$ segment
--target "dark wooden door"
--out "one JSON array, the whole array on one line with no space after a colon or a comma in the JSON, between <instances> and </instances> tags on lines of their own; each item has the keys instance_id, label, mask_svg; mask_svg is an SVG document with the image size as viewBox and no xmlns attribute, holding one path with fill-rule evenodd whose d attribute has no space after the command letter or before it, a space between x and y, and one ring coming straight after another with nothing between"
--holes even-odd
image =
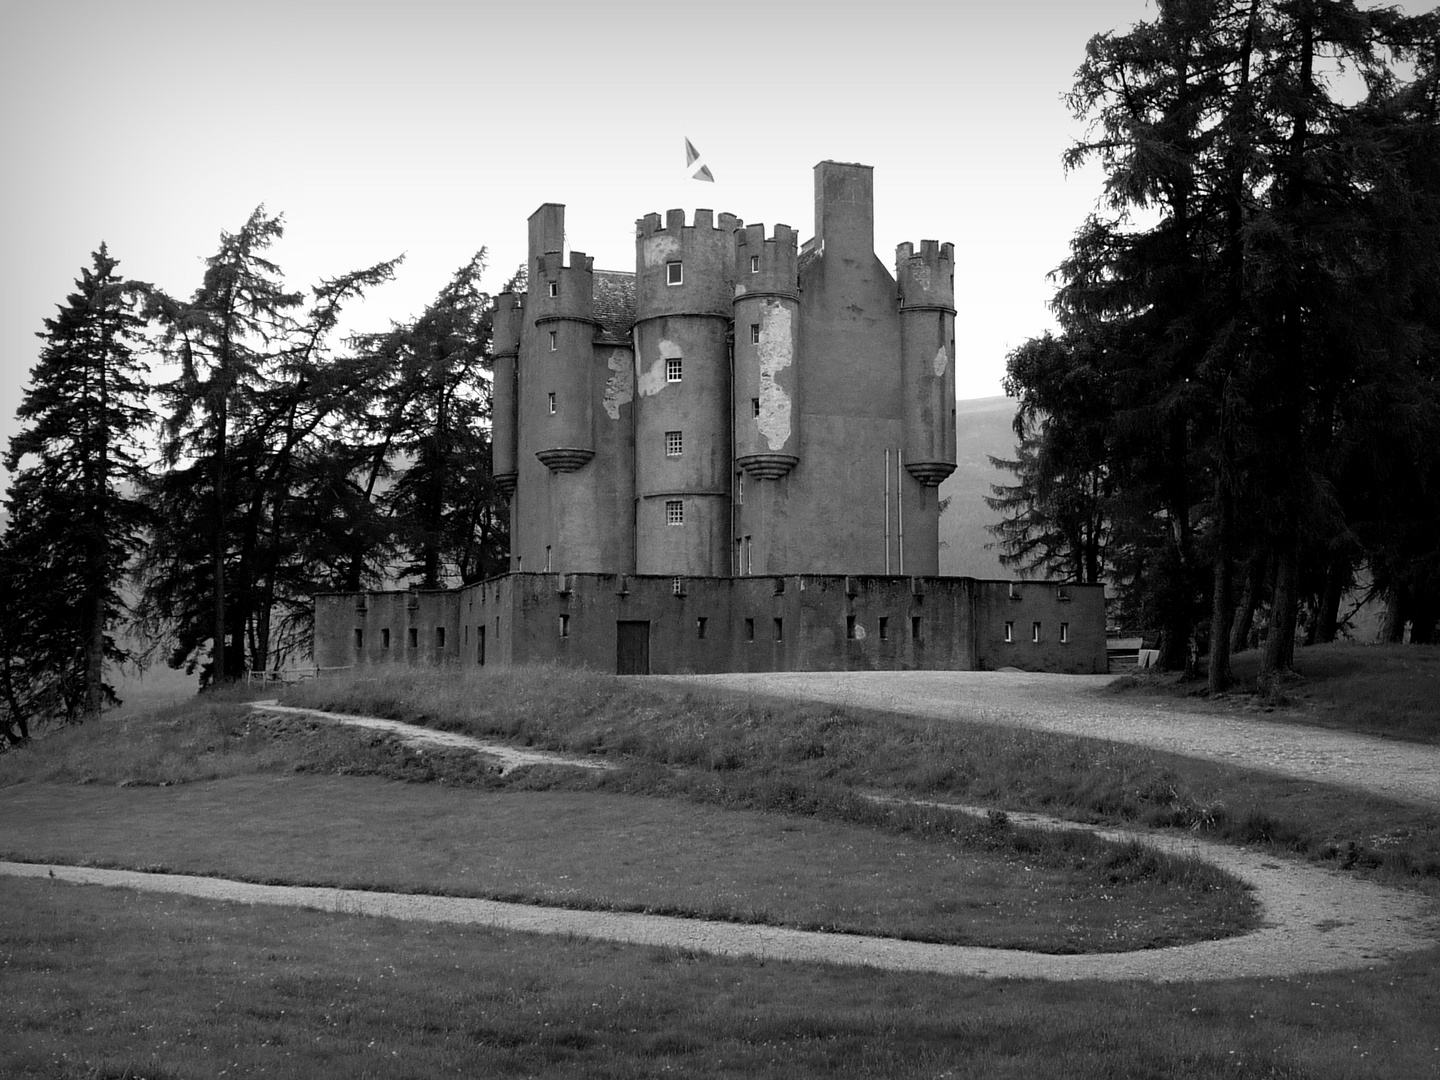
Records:
<instances>
[{"instance_id":1,"label":"dark wooden door","mask_svg":"<svg viewBox=\"0 0 1440 1080\"><path fill-rule=\"evenodd\" d=\"M617 621L617 673L623 675L650 674L649 644L650 623L646 621Z\"/></svg>"}]
</instances>

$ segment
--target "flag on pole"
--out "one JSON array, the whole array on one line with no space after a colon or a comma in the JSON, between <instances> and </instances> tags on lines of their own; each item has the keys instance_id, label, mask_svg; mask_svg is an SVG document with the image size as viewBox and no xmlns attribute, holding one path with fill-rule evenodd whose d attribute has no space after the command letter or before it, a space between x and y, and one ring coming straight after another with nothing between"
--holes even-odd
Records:
<instances>
[{"instance_id":1,"label":"flag on pole","mask_svg":"<svg viewBox=\"0 0 1440 1080\"><path fill-rule=\"evenodd\" d=\"M692 179L708 182L714 182L714 177L707 165L700 159L700 155L687 136L684 140L687 164L687 171Z\"/></svg>"}]
</instances>

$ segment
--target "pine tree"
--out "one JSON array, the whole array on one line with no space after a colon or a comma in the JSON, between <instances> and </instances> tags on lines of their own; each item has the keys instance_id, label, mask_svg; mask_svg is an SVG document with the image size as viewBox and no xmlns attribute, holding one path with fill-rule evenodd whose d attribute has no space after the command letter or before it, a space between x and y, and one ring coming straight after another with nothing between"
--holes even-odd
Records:
<instances>
[{"instance_id":1,"label":"pine tree","mask_svg":"<svg viewBox=\"0 0 1440 1080\"><path fill-rule=\"evenodd\" d=\"M11 439L5 464L14 476L5 502L10 522L0 547L0 701L22 733L30 718L58 715L71 722L95 714L117 698L105 678L106 667L129 659L112 634L126 610L119 591L129 562L140 545L147 517L132 493L143 474L137 442L148 421L144 379L148 368L133 352L143 323L136 313L138 287L116 276L117 263L102 244L76 283L77 289L38 335L46 342L16 417L26 426Z\"/></svg>"}]
</instances>

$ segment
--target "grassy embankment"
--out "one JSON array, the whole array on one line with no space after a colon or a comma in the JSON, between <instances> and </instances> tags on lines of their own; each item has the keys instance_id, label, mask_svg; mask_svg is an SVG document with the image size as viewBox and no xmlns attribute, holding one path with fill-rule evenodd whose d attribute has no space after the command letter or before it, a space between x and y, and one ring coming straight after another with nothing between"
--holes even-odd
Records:
<instances>
[{"instance_id":1,"label":"grassy embankment","mask_svg":"<svg viewBox=\"0 0 1440 1080\"><path fill-rule=\"evenodd\" d=\"M1435 952L1364 973L1172 986L992 982L728 961L651 950L232 907L30 882L0 882L0 953L9 1075L275 1075L545 1075L866 1076L1286 1077L1425 1076L1440 1070L1433 1020L1440 996ZM1433 891L1435 814L1343 792L1110 744L684 692L643 683L551 673L544 678L456 686L427 680L309 687L304 695L327 708L386 713L557 748L597 751L630 766L615 776L577 780L532 773L525 785L552 787L543 798L640 801L668 812L721 815L874 833L884 845L943 850L952 823L920 818L862 822L858 789L1186 827L1273 846L1278 857L1299 852ZM417 754L321 728L280 736L217 702L208 717L161 719L61 735L45 753L0 761L0 777L37 781L4 791L94 796L92 822L112 797L169 793L113 788L118 779L152 783L228 775L232 785L275 784L298 760L310 773L357 772L445 782L387 791L489 795L497 781L452 755ZM765 838L736 832L741 847Z\"/></svg>"}]
</instances>

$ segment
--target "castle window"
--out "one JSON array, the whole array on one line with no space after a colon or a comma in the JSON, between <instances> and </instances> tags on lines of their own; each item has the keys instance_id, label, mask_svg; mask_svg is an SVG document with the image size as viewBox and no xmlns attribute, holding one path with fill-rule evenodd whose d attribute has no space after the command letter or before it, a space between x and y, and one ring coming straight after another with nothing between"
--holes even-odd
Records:
<instances>
[{"instance_id":1,"label":"castle window","mask_svg":"<svg viewBox=\"0 0 1440 1080\"><path fill-rule=\"evenodd\" d=\"M441 649L445 648L446 630L442 627L437 627L435 632L436 648Z\"/></svg>"},{"instance_id":2,"label":"castle window","mask_svg":"<svg viewBox=\"0 0 1440 1080\"><path fill-rule=\"evenodd\" d=\"M667 456L680 456L683 452L683 435L681 431L667 431L665 434L665 452Z\"/></svg>"},{"instance_id":3,"label":"castle window","mask_svg":"<svg viewBox=\"0 0 1440 1080\"><path fill-rule=\"evenodd\" d=\"M921 636L921 618L918 616L911 616L911 636L912 640L920 640Z\"/></svg>"},{"instance_id":4,"label":"castle window","mask_svg":"<svg viewBox=\"0 0 1440 1080\"><path fill-rule=\"evenodd\" d=\"M846 638L850 640L855 640L857 636L856 616L852 615L846 615Z\"/></svg>"},{"instance_id":5,"label":"castle window","mask_svg":"<svg viewBox=\"0 0 1440 1080\"><path fill-rule=\"evenodd\" d=\"M381 628L381 645L382 649L389 649L390 645L390 632L389 628Z\"/></svg>"},{"instance_id":6,"label":"castle window","mask_svg":"<svg viewBox=\"0 0 1440 1080\"><path fill-rule=\"evenodd\" d=\"M410 648L414 648L418 647L418 628L414 627L410 627L408 630L408 645Z\"/></svg>"},{"instance_id":7,"label":"castle window","mask_svg":"<svg viewBox=\"0 0 1440 1080\"><path fill-rule=\"evenodd\" d=\"M361 649L364 645L364 632L362 628L355 628L354 633L354 644L356 649Z\"/></svg>"},{"instance_id":8,"label":"castle window","mask_svg":"<svg viewBox=\"0 0 1440 1080\"><path fill-rule=\"evenodd\" d=\"M744 537L744 551L745 573L747 575L753 573L752 537L748 535Z\"/></svg>"},{"instance_id":9,"label":"castle window","mask_svg":"<svg viewBox=\"0 0 1440 1080\"><path fill-rule=\"evenodd\" d=\"M783 640L783 619L776 616L773 620L774 628L774 640L779 641Z\"/></svg>"},{"instance_id":10,"label":"castle window","mask_svg":"<svg viewBox=\"0 0 1440 1080\"><path fill-rule=\"evenodd\" d=\"M1014 638L1013 634L1014 624L1012 621L1006 621L1004 625L1004 641L1007 643L1013 643Z\"/></svg>"},{"instance_id":11,"label":"castle window","mask_svg":"<svg viewBox=\"0 0 1440 1080\"><path fill-rule=\"evenodd\" d=\"M678 285L683 283L683 263L678 261L667 262L667 285Z\"/></svg>"},{"instance_id":12,"label":"castle window","mask_svg":"<svg viewBox=\"0 0 1440 1080\"><path fill-rule=\"evenodd\" d=\"M755 636L755 622L753 618L747 618L744 620L745 634L746 641L753 641Z\"/></svg>"},{"instance_id":13,"label":"castle window","mask_svg":"<svg viewBox=\"0 0 1440 1080\"><path fill-rule=\"evenodd\" d=\"M1059 638L1060 644L1068 643L1068 634L1069 626L1068 622L1060 622Z\"/></svg>"},{"instance_id":14,"label":"castle window","mask_svg":"<svg viewBox=\"0 0 1440 1080\"><path fill-rule=\"evenodd\" d=\"M665 505L666 509L666 521L668 525L684 525L684 505L682 500L667 500Z\"/></svg>"},{"instance_id":15,"label":"castle window","mask_svg":"<svg viewBox=\"0 0 1440 1080\"><path fill-rule=\"evenodd\" d=\"M570 615L563 613L559 615L559 637L564 638L569 637L569 625Z\"/></svg>"},{"instance_id":16,"label":"castle window","mask_svg":"<svg viewBox=\"0 0 1440 1080\"><path fill-rule=\"evenodd\" d=\"M736 500L736 505L742 505L744 501L744 471L737 473Z\"/></svg>"},{"instance_id":17,"label":"castle window","mask_svg":"<svg viewBox=\"0 0 1440 1080\"><path fill-rule=\"evenodd\" d=\"M547 545L545 549L545 572L551 572L552 567L551 563L552 553L552 546Z\"/></svg>"},{"instance_id":18,"label":"castle window","mask_svg":"<svg viewBox=\"0 0 1440 1080\"><path fill-rule=\"evenodd\" d=\"M888 640L888 617L882 616L878 619L879 625L879 636L881 640Z\"/></svg>"},{"instance_id":19,"label":"castle window","mask_svg":"<svg viewBox=\"0 0 1440 1080\"><path fill-rule=\"evenodd\" d=\"M1041 639L1041 622L1034 622L1032 625L1032 643L1039 643Z\"/></svg>"},{"instance_id":20,"label":"castle window","mask_svg":"<svg viewBox=\"0 0 1440 1080\"><path fill-rule=\"evenodd\" d=\"M758 255L751 255L749 261L750 273L758 273L760 268L759 266L760 260Z\"/></svg>"},{"instance_id":21,"label":"castle window","mask_svg":"<svg viewBox=\"0 0 1440 1080\"><path fill-rule=\"evenodd\" d=\"M666 381L673 383L682 381L683 375L683 361L679 358L668 358L665 363Z\"/></svg>"},{"instance_id":22,"label":"castle window","mask_svg":"<svg viewBox=\"0 0 1440 1080\"><path fill-rule=\"evenodd\" d=\"M557 413L557 408L556 393L550 392L548 395L548 408L549 414L554 415Z\"/></svg>"},{"instance_id":23,"label":"castle window","mask_svg":"<svg viewBox=\"0 0 1440 1080\"><path fill-rule=\"evenodd\" d=\"M558 282L552 282L554 281L548 283L548 295L551 297L558 297Z\"/></svg>"},{"instance_id":24,"label":"castle window","mask_svg":"<svg viewBox=\"0 0 1440 1080\"><path fill-rule=\"evenodd\" d=\"M750 329L750 339L752 344L758 344L760 340L760 324L751 324Z\"/></svg>"},{"instance_id":25,"label":"castle window","mask_svg":"<svg viewBox=\"0 0 1440 1080\"><path fill-rule=\"evenodd\" d=\"M760 406L758 397L756 398L752 398L751 405L752 403L752 415L758 418L760 414Z\"/></svg>"},{"instance_id":26,"label":"castle window","mask_svg":"<svg viewBox=\"0 0 1440 1080\"><path fill-rule=\"evenodd\" d=\"M706 629L707 617L698 617L696 621L697 639L703 640L706 635Z\"/></svg>"},{"instance_id":27,"label":"castle window","mask_svg":"<svg viewBox=\"0 0 1440 1080\"><path fill-rule=\"evenodd\" d=\"M548 332L549 350L553 352L558 350L557 331L552 330Z\"/></svg>"}]
</instances>

